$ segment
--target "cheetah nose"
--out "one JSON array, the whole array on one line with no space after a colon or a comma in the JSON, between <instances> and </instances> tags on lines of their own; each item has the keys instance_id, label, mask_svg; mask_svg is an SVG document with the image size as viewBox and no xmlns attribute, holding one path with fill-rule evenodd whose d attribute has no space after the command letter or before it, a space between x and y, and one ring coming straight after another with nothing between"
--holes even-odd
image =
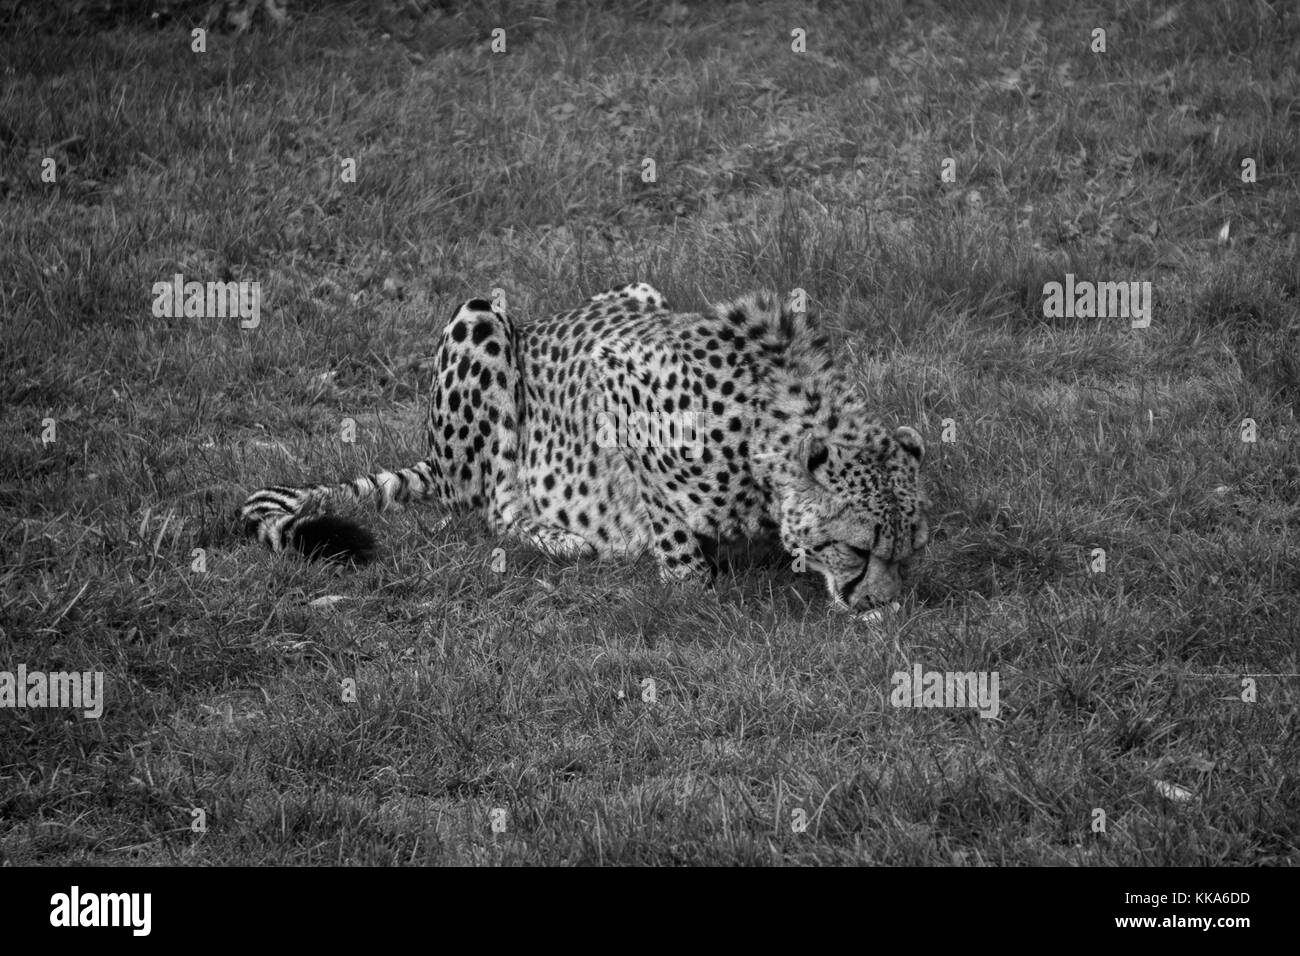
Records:
<instances>
[{"instance_id":1,"label":"cheetah nose","mask_svg":"<svg viewBox=\"0 0 1300 956\"><path fill-rule=\"evenodd\" d=\"M877 574L869 575L868 586L873 597L882 603L891 601L898 596L902 588L901 576L897 565L885 565Z\"/></svg>"},{"instance_id":2,"label":"cheetah nose","mask_svg":"<svg viewBox=\"0 0 1300 956\"><path fill-rule=\"evenodd\" d=\"M859 577L854 579L845 590L845 600L850 604L856 603L851 599L856 596L858 605L882 605L893 601L902 590L902 580L897 566L891 565L877 557L871 557L867 566Z\"/></svg>"}]
</instances>

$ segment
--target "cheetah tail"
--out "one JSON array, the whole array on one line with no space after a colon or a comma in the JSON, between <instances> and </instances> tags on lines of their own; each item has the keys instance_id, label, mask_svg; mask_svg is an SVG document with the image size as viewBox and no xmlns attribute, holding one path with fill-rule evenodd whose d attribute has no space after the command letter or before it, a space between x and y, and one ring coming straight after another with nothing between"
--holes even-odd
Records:
<instances>
[{"instance_id":1,"label":"cheetah tail","mask_svg":"<svg viewBox=\"0 0 1300 956\"><path fill-rule=\"evenodd\" d=\"M373 560L378 551L374 535L357 521L328 512L328 508L336 503L374 501L380 512L393 502L401 504L436 496L437 487L431 461L424 460L409 468L374 473L341 483L294 487L288 486L271 486L252 492L240 507L238 514L247 535L256 538L276 553L292 547L311 559L350 561L363 564Z\"/></svg>"}]
</instances>

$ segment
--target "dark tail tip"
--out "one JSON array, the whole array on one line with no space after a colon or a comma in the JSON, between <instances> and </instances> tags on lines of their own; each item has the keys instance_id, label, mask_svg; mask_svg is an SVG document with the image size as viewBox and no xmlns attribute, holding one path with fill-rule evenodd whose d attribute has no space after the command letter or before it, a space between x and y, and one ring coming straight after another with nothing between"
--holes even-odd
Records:
<instances>
[{"instance_id":1,"label":"dark tail tip","mask_svg":"<svg viewBox=\"0 0 1300 956\"><path fill-rule=\"evenodd\" d=\"M303 521L294 529L292 541L294 547L310 559L367 564L375 558L378 550L375 539L370 531L353 521L331 514L322 514Z\"/></svg>"}]
</instances>

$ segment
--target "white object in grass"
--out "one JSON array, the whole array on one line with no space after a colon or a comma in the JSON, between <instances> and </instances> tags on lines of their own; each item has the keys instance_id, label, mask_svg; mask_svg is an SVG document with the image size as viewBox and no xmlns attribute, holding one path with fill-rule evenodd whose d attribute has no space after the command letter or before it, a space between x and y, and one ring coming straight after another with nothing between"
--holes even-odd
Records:
<instances>
[{"instance_id":1,"label":"white object in grass","mask_svg":"<svg viewBox=\"0 0 1300 956\"><path fill-rule=\"evenodd\" d=\"M886 608L881 607L858 613L857 618L868 624L877 625L883 623L885 616ZM895 600L888 605L888 610L891 614L901 609L901 604Z\"/></svg>"}]
</instances>

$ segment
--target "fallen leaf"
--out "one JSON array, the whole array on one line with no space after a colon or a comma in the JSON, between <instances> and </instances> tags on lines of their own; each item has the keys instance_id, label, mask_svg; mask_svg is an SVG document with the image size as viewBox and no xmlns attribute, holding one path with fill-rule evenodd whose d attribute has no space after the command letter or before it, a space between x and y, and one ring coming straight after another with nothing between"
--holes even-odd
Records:
<instances>
[{"instance_id":1,"label":"fallen leaf","mask_svg":"<svg viewBox=\"0 0 1300 956\"><path fill-rule=\"evenodd\" d=\"M1156 30L1164 29L1172 24L1178 17L1180 13L1180 9L1175 6L1166 10L1151 23L1151 29Z\"/></svg>"},{"instance_id":2,"label":"fallen leaf","mask_svg":"<svg viewBox=\"0 0 1300 956\"><path fill-rule=\"evenodd\" d=\"M1153 786L1157 794L1173 803L1185 803L1194 799L1195 795L1192 791L1179 785L1155 779Z\"/></svg>"}]
</instances>

